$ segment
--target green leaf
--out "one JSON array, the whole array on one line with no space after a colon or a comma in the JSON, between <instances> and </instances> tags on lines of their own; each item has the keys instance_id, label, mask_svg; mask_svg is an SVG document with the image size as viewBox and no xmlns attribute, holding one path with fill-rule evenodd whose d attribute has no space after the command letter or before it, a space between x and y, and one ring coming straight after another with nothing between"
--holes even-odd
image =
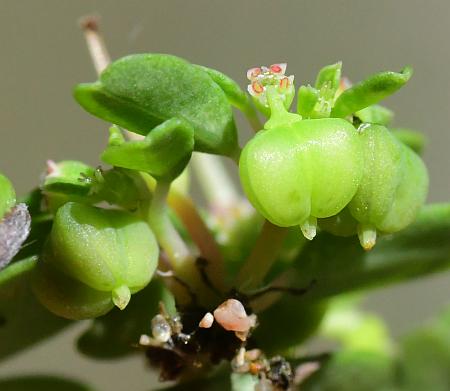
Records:
<instances>
[{"instance_id":1,"label":"green leaf","mask_svg":"<svg viewBox=\"0 0 450 391\"><path fill-rule=\"evenodd\" d=\"M0 389L3 391L94 391L94 389L73 380L55 376L47 375L24 375L26 376L9 377L11 378L0 379Z\"/></svg>"},{"instance_id":2,"label":"green leaf","mask_svg":"<svg viewBox=\"0 0 450 391\"><path fill-rule=\"evenodd\" d=\"M97 359L112 359L121 357L134 352L139 352L136 346L142 334L149 334L151 331L151 320L157 314L160 302L163 302L167 308L174 308L174 304L173 297L162 282L158 280L153 280L149 285L140 292L135 294L129 305L122 311L115 309L103 316L93 320L90 326L80 337L77 342L78 350L89 357Z\"/></svg>"},{"instance_id":3,"label":"green leaf","mask_svg":"<svg viewBox=\"0 0 450 391\"><path fill-rule=\"evenodd\" d=\"M405 85L412 75L412 69L406 66L400 73L389 71L378 73L344 91L337 99L331 113L331 117L338 117L343 118L354 113L379 102L386 97L392 94Z\"/></svg>"},{"instance_id":4,"label":"green leaf","mask_svg":"<svg viewBox=\"0 0 450 391\"><path fill-rule=\"evenodd\" d=\"M235 81L226 75L214 69L199 65L195 65L200 69L206 72L211 78L214 82L218 84L225 94L232 105L236 107L242 111L246 111L250 103L248 96L240 87Z\"/></svg>"},{"instance_id":5,"label":"green leaf","mask_svg":"<svg viewBox=\"0 0 450 391\"><path fill-rule=\"evenodd\" d=\"M188 122L177 118L172 118L159 125L148 134L144 140L125 142L122 137L120 131L116 126L110 129L110 140L109 145L103 153L101 157L103 161L114 166L146 172L152 175L155 179L170 181L179 176L188 163L194 147L194 131Z\"/></svg>"},{"instance_id":6,"label":"green leaf","mask_svg":"<svg viewBox=\"0 0 450 391\"><path fill-rule=\"evenodd\" d=\"M84 178L88 178L94 176L94 169L91 167L79 161L66 160L57 163L51 162L48 167L49 172L45 176L42 185L43 192L68 194L80 196L87 196L90 190L90 182L81 180Z\"/></svg>"},{"instance_id":7,"label":"green leaf","mask_svg":"<svg viewBox=\"0 0 450 391\"><path fill-rule=\"evenodd\" d=\"M342 62L323 67L319 72L316 80L315 87L309 86L301 86L298 92L297 113L306 118L325 118L329 116L334 99L340 83Z\"/></svg>"},{"instance_id":8,"label":"green leaf","mask_svg":"<svg viewBox=\"0 0 450 391\"><path fill-rule=\"evenodd\" d=\"M426 137L420 132L405 128L395 128L391 130L394 136L404 144L408 146L418 154L421 155L426 145Z\"/></svg>"},{"instance_id":9,"label":"green leaf","mask_svg":"<svg viewBox=\"0 0 450 391\"><path fill-rule=\"evenodd\" d=\"M301 86L298 91L297 112L300 115L305 118L311 118L314 108L317 103L319 99L319 91L312 86L308 85L309 86Z\"/></svg>"},{"instance_id":10,"label":"green leaf","mask_svg":"<svg viewBox=\"0 0 450 391\"><path fill-rule=\"evenodd\" d=\"M333 99L339 87L341 76L342 62L337 62L337 63L325 66L319 72L316 79L315 87L318 91L324 88L327 90L325 98L329 100Z\"/></svg>"},{"instance_id":11,"label":"green leaf","mask_svg":"<svg viewBox=\"0 0 450 391\"><path fill-rule=\"evenodd\" d=\"M205 71L178 57L160 54L136 54L115 61L102 73L98 82L78 85L74 90L75 99L91 114L140 134L147 135L156 126L174 117L186 120L194 128L195 150L211 153L234 156L238 148L236 130L231 107L224 92Z\"/></svg>"},{"instance_id":12,"label":"green leaf","mask_svg":"<svg viewBox=\"0 0 450 391\"><path fill-rule=\"evenodd\" d=\"M15 262L11 264L0 272L0 317L2 321L0 325L0 361L12 354L29 347L34 344L57 333L67 326L71 324L69 321L56 317L39 304L30 289L30 274L38 262L36 257L30 257L30 258Z\"/></svg>"},{"instance_id":13,"label":"green leaf","mask_svg":"<svg viewBox=\"0 0 450 391\"><path fill-rule=\"evenodd\" d=\"M311 298L320 299L339 294L411 279L450 268L450 204L432 204L424 207L415 222L402 231L391 235L381 236L372 250L367 252L360 247L356 237L344 238L334 236L323 232L306 247L297 260L295 267L298 271L295 278L291 270L292 284L296 286L305 286L312 280L316 280L316 284L304 298L310 300Z\"/></svg>"}]
</instances>

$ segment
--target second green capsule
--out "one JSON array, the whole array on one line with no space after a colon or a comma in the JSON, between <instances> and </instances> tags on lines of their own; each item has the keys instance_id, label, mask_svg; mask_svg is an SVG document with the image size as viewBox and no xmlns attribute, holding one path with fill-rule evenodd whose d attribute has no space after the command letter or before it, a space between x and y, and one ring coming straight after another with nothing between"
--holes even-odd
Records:
<instances>
[{"instance_id":1,"label":"second green capsule","mask_svg":"<svg viewBox=\"0 0 450 391\"><path fill-rule=\"evenodd\" d=\"M358 190L349 205L349 209L354 218L359 222L358 233L362 246L366 249L372 248L375 243L377 230L386 233L391 233L401 230L414 221L420 208L423 204L426 198L428 190L428 176L426 168L421 158L409 148L396 139L394 135L384 126L366 124L359 128L361 138L364 157L363 176Z\"/></svg>"},{"instance_id":2,"label":"second green capsule","mask_svg":"<svg viewBox=\"0 0 450 391\"><path fill-rule=\"evenodd\" d=\"M130 213L117 210L108 210L86 205L70 202L58 209L46 248L39 265L34 290L41 302L52 311L61 316L72 319L80 319L98 316L108 312L114 305L122 309L126 307L132 294L144 288L150 281L156 268L159 252L157 243L152 232L146 223Z\"/></svg>"}]
</instances>

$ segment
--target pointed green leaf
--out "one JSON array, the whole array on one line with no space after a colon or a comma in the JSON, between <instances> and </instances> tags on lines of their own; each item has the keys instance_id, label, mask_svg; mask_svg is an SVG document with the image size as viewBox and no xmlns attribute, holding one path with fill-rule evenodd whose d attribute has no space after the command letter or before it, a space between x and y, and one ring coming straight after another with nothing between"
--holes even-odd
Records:
<instances>
[{"instance_id":1,"label":"pointed green leaf","mask_svg":"<svg viewBox=\"0 0 450 391\"><path fill-rule=\"evenodd\" d=\"M199 65L197 66L208 74L214 82L218 84L225 94L232 105L238 108L242 111L246 111L247 107L250 103L248 96L240 87L235 81L226 75L214 69Z\"/></svg>"},{"instance_id":2,"label":"pointed green leaf","mask_svg":"<svg viewBox=\"0 0 450 391\"><path fill-rule=\"evenodd\" d=\"M90 182L81 180L84 178L88 178L94 176L94 168L90 167L82 162L69 160L65 160L57 163L53 162L48 163L47 171L42 184L42 188L44 192L68 194L80 196L87 196L90 190Z\"/></svg>"},{"instance_id":3,"label":"pointed green leaf","mask_svg":"<svg viewBox=\"0 0 450 391\"><path fill-rule=\"evenodd\" d=\"M238 147L236 131L231 107L224 92L205 71L178 57L160 54L136 54L115 61L102 73L98 82L89 84L80 84L74 89L75 99L91 114L145 136L156 126L174 117L184 119L194 128L195 138L195 150L230 156L235 154Z\"/></svg>"},{"instance_id":4,"label":"pointed green leaf","mask_svg":"<svg viewBox=\"0 0 450 391\"><path fill-rule=\"evenodd\" d=\"M115 127L111 128L110 144L102 154L101 158L105 162L114 166L146 172L150 174L157 180L172 180L182 173L189 160L194 147L194 133L192 128L187 121L176 118L172 118L158 126L149 133L144 140L134 141L119 141L118 135L119 129Z\"/></svg>"},{"instance_id":5,"label":"pointed green leaf","mask_svg":"<svg viewBox=\"0 0 450 391\"><path fill-rule=\"evenodd\" d=\"M342 62L337 62L337 63L325 66L319 72L316 79L315 88L320 91L322 88L326 87L328 92L328 99L333 98L335 94L339 87L341 76Z\"/></svg>"},{"instance_id":6,"label":"pointed green leaf","mask_svg":"<svg viewBox=\"0 0 450 391\"><path fill-rule=\"evenodd\" d=\"M362 109L377 103L386 97L392 94L405 85L412 75L412 68L406 67L399 73L390 71L377 73L371 76L367 79L351 87L343 92L337 99L331 113L331 117L337 117L344 118Z\"/></svg>"},{"instance_id":7,"label":"pointed green leaf","mask_svg":"<svg viewBox=\"0 0 450 391\"><path fill-rule=\"evenodd\" d=\"M311 118L314 108L317 103L319 99L319 91L312 86L308 85L309 86L301 86L298 92L297 111L302 117L307 118Z\"/></svg>"},{"instance_id":8,"label":"pointed green leaf","mask_svg":"<svg viewBox=\"0 0 450 391\"><path fill-rule=\"evenodd\" d=\"M450 204L432 204L424 207L420 213L416 221L403 231L390 235L381 236L372 250L367 252L360 247L356 237L343 238L324 233L319 234L300 255L295 266L299 274L291 279L294 286L305 286L312 280L316 280L316 284L305 297L309 300L313 298L320 299L343 293L391 283L407 280L450 268Z\"/></svg>"}]
</instances>

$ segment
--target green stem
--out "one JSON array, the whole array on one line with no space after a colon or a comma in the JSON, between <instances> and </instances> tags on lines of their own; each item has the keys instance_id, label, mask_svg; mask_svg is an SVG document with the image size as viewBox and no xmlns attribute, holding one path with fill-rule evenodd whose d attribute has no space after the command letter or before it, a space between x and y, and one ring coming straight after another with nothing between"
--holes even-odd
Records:
<instances>
[{"instance_id":1,"label":"green stem","mask_svg":"<svg viewBox=\"0 0 450 391\"><path fill-rule=\"evenodd\" d=\"M191 238L197 246L202 257L208 261L207 268L208 275L210 280L218 290L225 291L224 276L224 268L222 255L219 247L213 235L208 228L191 198L173 190L169 192L168 202L169 206L173 209L188 231Z\"/></svg>"},{"instance_id":2,"label":"green stem","mask_svg":"<svg viewBox=\"0 0 450 391\"><path fill-rule=\"evenodd\" d=\"M154 190L152 201L147 213L147 217L149 224L156 236L157 240L169 259L175 279L167 282L168 285L175 297L178 305L190 305L193 293L199 304L208 308L216 304L217 296L212 293L211 289L202 278L202 275L196 263L196 258L191 252L173 225L169 218L167 211L167 199L170 187L170 183L164 182L158 182Z\"/></svg>"},{"instance_id":3,"label":"green stem","mask_svg":"<svg viewBox=\"0 0 450 391\"><path fill-rule=\"evenodd\" d=\"M192 257L188 248L171 222L168 216L166 202L170 187L170 182L158 182L155 188L152 201L147 215L149 224L156 236L162 248L163 248L167 255L175 272L180 271L180 269L184 268L186 263L192 262Z\"/></svg>"},{"instance_id":4,"label":"green stem","mask_svg":"<svg viewBox=\"0 0 450 391\"><path fill-rule=\"evenodd\" d=\"M301 116L297 114L291 113L285 108L283 100L276 86L268 86L266 92L268 102L271 111L270 118L264 125L264 129L269 129L278 127L280 124L287 125L301 120Z\"/></svg>"},{"instance_id":5,"label":"green stem","mask_svg":"<svg viewBox=\"0 0 450 391\"><path fill-rule=\"evenodd\" d=\"M240 271L236 281L236 287L247 290L251 290L259 288L262 285L267 274L270 270L278 255L287 233L287 229L276 226L265 220L262 230L250 255L243 267Z\"/></svg>"}]
</instances>

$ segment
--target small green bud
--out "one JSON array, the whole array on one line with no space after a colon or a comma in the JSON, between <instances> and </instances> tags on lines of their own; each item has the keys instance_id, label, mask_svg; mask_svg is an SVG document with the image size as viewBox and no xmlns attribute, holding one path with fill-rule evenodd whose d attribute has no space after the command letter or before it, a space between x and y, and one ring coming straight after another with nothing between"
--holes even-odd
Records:
<instances>
[{"instance_id":1,"label":"small green bud","mask_svg":"<svg viewBox=\"0 0 450 391\"><path fill-rule=\"evenodd\" d=\"M43 303L51 310L61 316L76 319L97 316L108 311L113 304L122 309L126 307L132 294L142 289L149 283L156 267L158 258L158 246L153 234L147 224L127 212L115 210L107 210L70 202L58 209L49 239L47 248L42 258L44 272L42 280L52 280L60 275L71 282L69 287L54 280L53 285L64 291L64 295L48 295L44 284L36 284L35 291ZM75 310L65 311L64 302L70 300L81 304L71 306ZM90 311L90 305L101 302L96 310ZM83 297L87 299L87 303L83 306ZM80 293L84 295L80 300Z\"/></svg>"},{"instance_id":2,"label":"small green bud","mask_svg":"<svg viewBox=\"0 0 450 391\"><path fill-rule=\"evenodd\" d=\"M401 230L414 221L418 212L425 200L428 190L428 178L427 171L420 157L394 137L388 129L382 126L365 124L360 127L362 145L364 160L363 176L358 190L349 205L349 209L354 218L359 222L358 232L362 246L366 249L372 248L376 240L376 231L391 233Z\"/></svg>"},{"instance_id":3,"label":"small green bud","mask_svg":"<svg viewBox=\"0 0 450 391\"><path fill-rule=\"evenodd\" d=\"M108 170L104 170L100 167L94 168L82 162L76 161L66 161L54 162L50 160L47 163L47 171L42 181L41 188L44 194L48 208L55 213L59 207L68 202L76 202L86 204L94 204L105 201L113 205L117 205L128 210L135 210L143 199L147 199L149 195L148 187L145 182L148 176L142 175L134 171L116 167Z\"/></svg>"},{"instance_id":4,"label":"small green bud","mask_svg":"<svg viewBox=\"0 0 450 391\"><path fill-rule=\"evenodd\" d=\"M13 187L9 179L4 176L0 173L0 221L6 213L10 211L12 207L16 204L16 195Z\"/></svg>"},{"instance_id":5,"label":"small green bud","mask_svg":"<svg viewBox=\"0 0 450 391\"><path fill-rule=\"evenodd\" d=\"M95 169L82 162L69 160L57 162L48 159L45 173L40 187L45 195L46 204L49 209L54 212L61 206L67 202L71 201L92 203L96 201L90 199L91 187L92 184L90 178L94 177Z\"/></svg>"}]
</instances>

